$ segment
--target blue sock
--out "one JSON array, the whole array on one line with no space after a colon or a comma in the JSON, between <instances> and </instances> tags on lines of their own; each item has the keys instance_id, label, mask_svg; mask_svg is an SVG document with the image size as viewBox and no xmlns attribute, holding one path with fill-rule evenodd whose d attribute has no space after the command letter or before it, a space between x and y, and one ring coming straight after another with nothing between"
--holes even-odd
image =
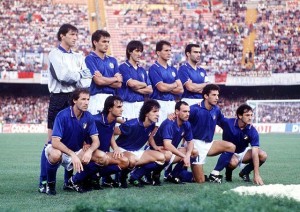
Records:
<instances>
[{"instance_id":1,"label":"blue sock","mask_svg":"<svg viewBox=\"0 0 300 212\"><path fill-rule=\"evenodd\" d=\"M45 155L45 149L47 145L48 144L45 144L42 151L41 155L40 164L40 180L39 178L40 182L39 181L40 185L46 183L47 181L47 159Z\"/></svg>"},{"instance_id":2,"label":"blue sock","mask_svg":"<svg viewBox=\"0 0 300 212\"><path fill-rule=\"evenodd\" d=\"M135 180L137 180L141 178L146 174L158 168L159 166L158 164L154 162L150 162L150 163L143 165L142 166L135 169L133 171L131 174L131 178Z\"/></svg>"},{"instance_id":3,"label":"blue sock","mask_svg":"<svg viewBox=\"0 0 300 212\"><path fill-rule=\"evenodd\" d=\"M72 179L75 184L83 182L86 178L91 176L97 173L98 171L99 173L100 166L93 162L91 162L86 165L84 165L84 171L79 172L81 173L76 173L72 178Z\"/></svg>"},{"instance_id":4,"label":"blue sock","mask_svg":"<svg viewBox=\"0 0 300 212\"><path fill-rule=\"evenodd\" d=\"M51 182L56 182L56 177L57 169L59 168L60 164L61 163L53 164L49 163L48 159L47 162L47 179L48 183Z\"/></svg>"},{"instance_id":5,"label":"blue sock","mask_svg":"<svg viewBox=\"0 0 300 212\"><path fill-rule=\"evenodd\" d=\"M165 178L169 176L168 175L172 172L173 166L173 164L169 164L171 165L166 169L165 170L164 176Z\"/></svg>"},{"instance_id":6,"label":"blue sock","mask_svg":"<svg viewBox=\"0 0 300 212\"><path fill-rule=\"evenodd\" d=\"M254 165L252 161L247 165L246 165L242 171L242 173L246 174L250 174L251 171L254 170ZM260 166L265 162L260 162L259 165Z\"/></svg>"},{"instance_id":7,"label":"blue sock","mask_svg":"<svg viewBox=\"0 0 300 212\"><path fill-rule=\"evenodd\" d=\"M101 176L106 176L117 173L118 172L122 170L118 167L120 166L114 165L110 165L102 167L100 171L99 172Z\"/></svg>"},{"instance_id":8,"label":"blue sock","mask_svg":"<svg viewBox=\"0 0 300 212\"><path fill-rule=\"evenodd\" d=\"M73 173L73 169L69 171L66 169L64 171L64 183L67 183L70 178L72 177Z\"/></svg>"},{"instance_id":9,"label":"blue sock","mask_svg":"<svg viewBox=\"0 0 300 212\"><path fill-rule=\"evenodd\" d=\"M214 170L219 171L221 171L229 164L233 154L235 153L232 152L225 152L221 154L214 169Z\"/></svg>"},{"instance_id":10,"label":"blue sock","mask_svg":"<svg viewBox=\"0 0 300 212\"><path fill-rule=\"evenodd\" d=\"M179 161L181 162L178 162L170 174L171 174L172 177L179 177L179 174L182 172L184 164L183 161Z\"/></svg>"},{"instance_id":11,"label":"blue sock","mask_svg":"<svg viewBox=\"0 0 300 212\"><path fill-rule=\"evenodd\" d=\"M188 170L183 169L181 173L179 175L180 180L183 182L193 182L193 175L191 171L186 171Z\"/></svg>"}]
</instances>

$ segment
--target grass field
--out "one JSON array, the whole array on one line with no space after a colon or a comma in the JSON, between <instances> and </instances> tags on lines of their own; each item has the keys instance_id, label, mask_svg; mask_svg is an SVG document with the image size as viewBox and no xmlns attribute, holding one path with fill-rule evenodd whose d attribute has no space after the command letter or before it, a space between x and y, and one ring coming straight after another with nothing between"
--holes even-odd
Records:
<instances>
[{"instance_id":1,"label":"grass field","mask_svg":"<svg viewBox=\"0 0 300 212\"><path fill-rule=\"evenodd\" d=\"M1 152L0 169L0 211L119 211L273 211L300 211L300 202L283 198L272 198L264 196L240 196L236 193L230 192L222 193L238 186L252 185L252 183L247 184L241 181L238 177L238 170L235 170L232 183L215 184L206 183L201 185L192 183L183 185L178 185L165 183L160 187L148 186L144 188L114 189L107 189L100 191L94 191L82 194L74 192L66 192L62 190L63 174L62 168L59 169L58 175L57 190L58 194L55 196L48 196L37 192L39 172L39 163L41 150L46 136L45 134L0 134L0 148ZM268 154L268 160L261 168L261 174L264 180L265 184L300 184L300 156L299 152L300 148L300 138L299 134L261 134L261 146ZM215 164L217 157L208 159L205 169L206 173L209 173Z\"/></svg>"}]
</instances>

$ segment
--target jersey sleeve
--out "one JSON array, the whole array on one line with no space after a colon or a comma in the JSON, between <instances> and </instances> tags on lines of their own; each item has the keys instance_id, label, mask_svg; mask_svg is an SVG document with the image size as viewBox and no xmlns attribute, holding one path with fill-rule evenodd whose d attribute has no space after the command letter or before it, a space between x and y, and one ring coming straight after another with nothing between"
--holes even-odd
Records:
<instances>
[{"instance_id":1,"label":"jersey sleeve","mask_svg":"<svg viewBox=\"0 0 300 212\"><path fill-rule=\"evenodd\" d=\"M128 65L125 64L123 64L119 66L119 71L123 78L123 82L126 86L128 81L128 80L132 78L131 77L128 69L126 66Z\"/></svg>"},{"instance_id":2,"label":"jersey sleeve","mask_svg":"<svg viewBox=\"0 0 300 212\"><path fill-rule=\"evenodd\" d=\"M250 145L253 147L255 146L258 147L260 146L259 139L259 135L256 129L252 126L251 139Z\"/></svg>"},{"instance_id":3,"label":"jersey sleeve","mask_svg":"<svg viewBox=\"0 0 300 212\"><path fill-rule=\"evenodd\" d=\"M188 142L192 141L193 139L193 137L191 125L189 122L186 122L186 132L184 136L185 140Z\"/></svg>"},{"instance_id":4,"label":"jersey sleeve","mask_svg":"<svg viewBox=\"0 0 300 212\"><path fill-rule=\"evenodd\" d=\"M119 68L117 60L114 58L113 62L114 66L114 74L119 73L120 73L119 70Z\"/></svg>"},{"instance_id":5,"label":"jersey sleeve","mask_svg":"<svg viewBox=\"0 0 300 212\"><path fill-rule=\"evenodd\" d=\"M164 129L162 129L162 137L163 141L165 139L173 140L173 135L172 137L173 133L173 129L171 124L168 124L164 126Z\"/></svg>"},{"instance_id":6,"label":"jersey sleeve","mask_svg":"<svg viewBox=\"0 0 300 212\"><path fill-rule=\"evenodd\" d=\"M156 66L154 65L150 67L149 72L149 77L152 84L152 86L156 86L159 82L163 82L163 79L160 73L159 72L158 68L154 67Z\"/></svg>"},{"instance_id":7,"label":"jersey sleeve","mask_svg":"<svg viewBox=\"0 0 300 212\"><path fill-rule=\"evenodd\" d=\"M85 58L85 62L87 67L90 71L93 76L95 73L95 71L100 71L100 73L103 74L101 71L102 70L98 70L95 64L97 64L92 60L94 60L92 56L88 56Z\"/></svg>"},{"instance_id":8,"label":"jersey sleeve","mask_svg":"<svg viewBox=\"0 0 300 212\"><path fill-rule=\"evenodd\" d=\"M179 68L178 75L178 77L181 81L183 85L189 80L189 76L187 70L186 71L186 67L187 66L183 65Z\"/></svg>"},{"instance_id":9,"label":"jersey sleeve","mask_svg":"<svg viewBox=\"0 0 300 212\"><path fill-rule=\"evenodd\" d=\"M95 121L91 115L90 114L89 120L89 124L88 128L89 126L88 130L89 136L99 135L98 134L98 132Z\"/></svg>"},{"instance_id":10,"label":"jersey sleeve","mask_svg":"<svg viewBox=\"0 0 300 212\"><path fill-rule=\"evenodd\" d=\"M132 128L128 122L125 122L119 126L119 128L121 132L121 134L126 135L130 135L131 134L131 130Z\"/></svg>"},{"instance_id":11,"label":"jersey sleeve","mask_svg":"<svg viewBox=\"0 0 300 212\"><path fill-rule=\"evenodd\" d=\"M59 112L55 119L53 128L52 137L58 137L62 139L63 137L64 130L64 126L66 126L65 122L64 124L64 119L62 115L61 116Z\"/></svg>"}]
</instances>

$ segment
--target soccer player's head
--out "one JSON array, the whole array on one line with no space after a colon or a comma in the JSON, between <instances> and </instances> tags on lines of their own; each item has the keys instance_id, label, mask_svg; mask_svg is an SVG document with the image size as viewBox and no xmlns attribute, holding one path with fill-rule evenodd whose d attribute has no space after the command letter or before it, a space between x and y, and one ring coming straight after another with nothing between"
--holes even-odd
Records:
<instances>
[{"instance_id":1,"label":"soccer player's head","mask_svg":"<svg viewBox=\"0 0 300 212\"><path fill-rule=\"evenodd\" d=\"M200 62L200 54L201 52L200 45L196 44L188 44L185 49L185 54L187 58L188 61L194 64L198 64L196 63Z\"/></svg>"},{"instance_id":2,"label":"soccer player's head","mask_svg":"<svg viewBox=\"0 0 300 212\"><path fill-rule=\"evenodd\" d=\"M73 92L71 96L70 105L81 111L86 111L88 109L89 97L90 97L89 90L86 88L76 88Z\"/></svg>"},{"instance_id":3,"label":"soccer player's head","mask_svg":"<svg viewBox=\"0 0 300 212\"><path fill-rule=\"evenodd\" d=\"M218 101L219 97L220 87L218 85L214 84L207 84L203 89L202 93L204 100L205 101L210 105L216 105Z\"/></svg>"},{"instance_id":4,"label":"soccer player's head","mask_svg":"<svg viewBox=\"0 0 300 212\"><path fill-rule=\"evenodd\" d=\"M171 57L171 46L170 42L163 40L159 41L156 45L156 53L160 59L162 59L166 61L168 61Z\"/></svg>"},{"instance_id":5,"label":"soccer player's head","mask_svg":"<svg viewBox=\"0 0 300 212\"><path fill-rule=\"evenodd\" d=\"M57 33L57 37L58 41L59 41L68 47L74 47L78 37L78 29L74 26L70 24L63 24L59 29L59 31Z\"/></svg>"},{"instance_id":6,"label":"soccer player's head","mask_svg":"<svg viewBox=\"0 0 300 212\"><path fill-rule=\"evenodd\" d=\"M92 38L91 38L93 49L102 53L106 53L108 51L110 40L110 35L107 31L103 30L97 30L92 34Z\"/></svg>"},{"instance_id":7,"label":"soccer player's head","mask_svg":"<svg viewBox=\"0 0 300 212\"><path fill-rule=\"evenodd\" d=\"M146 119L147 118L152 122L157 122L159 117L159 111L160 107L159 103L155 100L147 100L143 105L140 110L139 116L139 120L142 122L144 122Z\"/></svg>"},{"instance_id":8,"label":"soccer player's head","mask_svg":"<svg viewBox=\"0 0 300 212\"><path fill-rule=\"evenodd\" d=\"M236 111L236 115L238 119L242 121L242 122L246 124L250 124L252 120L253 115L253 111L252 107L246 104L243 104L239 106Z\"/></svg>"},{"instance_id":9,"label":"soccer player's head","mask_svg":"<svg viewBox=\"0 0 300 212\"><path fill-rule=\"evenodd\" d=\"M133 40L129 42L126 48L126 56L129 61L130 57L134 62L138 62L140 59L141 55L143 51L143 45L141 41Z\"/></svg>"},{"instance_id":10,"label":"soccer player's head","mask_svg":"<svg viewBox=\"0 0 300 212\"><path fill-rule=\"evenodd\" d=\"M175 113L178 119L180 119L182 121L187 121L189 119L190 109L189 104L184 101L178 101L175 106Z\"/></svg>"},{"instance_id":11,"label":"soccer player's head","mask_svg":"<svg viewBox=\"0 0 300 212\"><path fill-rule=\"evenodd\" d=\"M104 107L103 112L106 116L107 115L110 113L115 117L120 117L122 116L123 108L123 101L121 97L117 96L108 96L105 101L104 103Z\"/></svg>"}]
</instances>

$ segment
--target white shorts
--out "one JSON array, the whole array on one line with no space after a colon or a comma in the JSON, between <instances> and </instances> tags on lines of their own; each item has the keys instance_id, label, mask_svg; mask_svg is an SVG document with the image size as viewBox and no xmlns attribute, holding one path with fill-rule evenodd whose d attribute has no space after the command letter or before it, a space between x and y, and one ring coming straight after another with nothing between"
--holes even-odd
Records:
<instances>
[{"instance_id":1,"label":"white shorts","mask_svg":"<svg viewBox=\"0 0 300 212\"><path fill-rule=\"evenodd\" d=\"M168 101L156 100L159 102L160 106L159 116L159 120L156 124L156 126L160 126L162 122L166 119L167 119L168 115L174 113L175 111L175 106L176 102L172 100L173 101Z\"/></svg>"},{"instance_id":2,"label":"white shorts","mask_svg":"<svg viewBox=\"0 0 300 212\"><path fill-rule=\"evenodd\" d=\"M186 98L182 98L181 101L184 101L189 104L189 106L196 104L197 104L203 101L203 99L196 99Z\"/></svg>"},{"instance_id":3,"label":"white shorts","mask_svg":"<svg viewBox=\"0 0 300 212\"><path fill-rule=\"evenodd\" d=\"M131 119L137 118L139 117L139 113L141 108L144 103L145 102L125 102L124 100L123 105L123 111L122 116L128 120Z\"/></svg>"},{"instance_id":4,"label":"white shorts","mask_svg":"<svg viewBox=\"0 0 300 212\"><path fill-rule=\"evenodd\" d=\"M69 171L73 169L73 165L72 161L71 156L68 155L64 153L62 153L62 157L61 164L67 171ZM46 148L45 149L45 155L49 163L50 163L48 159L48 155L50 150L50 147L53 148L52 145L53 144L48 144ZM79 151L75 152L76 156L77 155L83 150L81 148Z\"/></svg>"},{"instance_id":5,"label":"white shorts","mask_svg":"<svg viewBox=\"0 0 300 212\"><path fill-rule=\"evenodd\" d=\"M238 159L239 163L238 162L238 166L241 170L242 169L248 164L242 163L242 162L245 155L248 151L252 149L251 147L247 147L243 152L239 153L234 153L234 155L236 155Z\"/></svg>"},{"instance_id":6,"label":"white shorts","mask_svg":"<svg viewBox=\"0 0 300 212\"><path fill-rule=\"evenodd\" d=\"M95 95L91 95L90 98L88 107L88 111L93 115L97 114L102 111L104 107L104 103L106 99L108 96L112 96L112 94L97 94Z\"/></svg>"},{"instance_id":7,"label":"white shorts","mask_svg":"<svg viewBox=\"0 0 300 212\"><path fill-rule=\"evenodd\" d=\"M140 160L140 159L145 151L146 150L142 149L135 151L129 151L120 147L119 147L122 153L124 152L128 152L134 154L136 159L136 160Z\"/></svg>"},{"instance_id":8,"label":"white shorts","mask_svg":"<svg viewBox=\"0 0 300 212\"><path fill-rule=\"evenodd\" d=\"M199 164L197 165L205 164L207 155L214 141L213 141L209 143L207 143L204 141L196 139L194 139L194 148L198 151L199 155L197 157L195 162L192 163L195 164Z\"/></svg>"}]
</instances>

